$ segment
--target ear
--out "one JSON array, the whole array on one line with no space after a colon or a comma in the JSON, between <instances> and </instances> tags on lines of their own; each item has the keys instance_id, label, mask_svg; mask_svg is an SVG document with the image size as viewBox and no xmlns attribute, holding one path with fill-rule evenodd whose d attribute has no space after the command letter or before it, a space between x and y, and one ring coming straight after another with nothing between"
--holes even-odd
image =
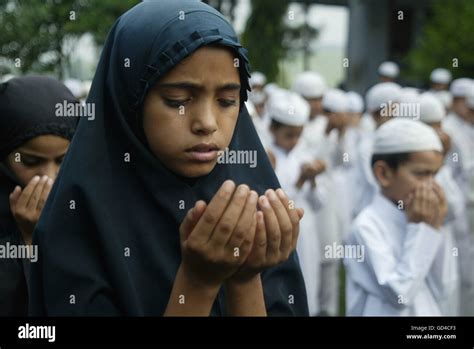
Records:
<instances>
[{"instance_id":1,"label":"ear","mask_svg":"<svg viewBox=\"0 0 474 349\"><path fill-rule=\"evenodd\" d=\"M394 170L388 166L388 164L384 161L378 161L373 165L373 172L375 177L379 183L382 188L385 188L389 186L392 182L394 175Z\"/></svg>"}]
</instances>

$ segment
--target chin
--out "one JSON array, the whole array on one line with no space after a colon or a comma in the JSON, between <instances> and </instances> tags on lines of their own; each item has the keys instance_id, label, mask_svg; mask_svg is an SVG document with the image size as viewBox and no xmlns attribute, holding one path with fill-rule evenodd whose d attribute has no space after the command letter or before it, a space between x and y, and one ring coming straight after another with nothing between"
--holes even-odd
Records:
<instances>
[{"instance_id":1,"label":"chin","mask_svg":"<svg viewBox=\"0 0 474 349\"><path fill-rule=\"evenodd\" d=\"M181 168L180 174L185 177L190 178L197 178L202 177L207 175L213 170L216 165L216 162L213 162L209 163L205 163L191 164L182 169Z\"/></svg>"}]
</instances>

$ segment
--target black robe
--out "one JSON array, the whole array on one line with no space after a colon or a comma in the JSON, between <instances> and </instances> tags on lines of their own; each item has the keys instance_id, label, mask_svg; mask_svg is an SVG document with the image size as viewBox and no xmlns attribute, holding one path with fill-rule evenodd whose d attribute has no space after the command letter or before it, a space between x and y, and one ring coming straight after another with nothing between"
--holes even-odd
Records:
<instances>
[{"instance_id":1,"label":"black robe","mask_svg":"<svg viewBox=\"0 0 474 349\"><path fill-rule=\"evenodd\" d=\"M0 85L0 245L7 247L9 245L22 245L23 241L10 209L9 195L19 183L7 165L5 159L7 155L32 138L43 135L55 135L71 140L77 123L77 119L71 118L63 118L56 116L56 104L65 102L72 103L77 102L69 90L61 83L51 78L39 76L25 76L12 79ZM27 277L29 266L29 259L0 258L0 316L24 316L28 314L28 306Z\"/></svg>"},{"instance_id":2,"label":"black robe","mask_svg":"<svg viewBox=\"0 0 474 349\"><path fill-rule=\"evenodd\" d=\"M39 246L39 261L31 267L31 315L123 315L134 316L163 315L181 259L179 235L179 226L188 210L200 199L208 202L227 178L239 183L246 183L260 194L279 185L247 111L242 103L230 150L256 150L258 166L218 164L211 173L194 181L187 181L170 172L150 151L143 136L141 108L146 94L156 81L179 62L204 45L218 44L232 49L240 60L241 93L243 102L247 97L249 70L246 52L239 44L232 27L219 12L198 0L162 0L141 3L120 17L111 30L106 41L87 102L96 104L96 120L81 119L76 133L46 205L34 239ZM293 253L287 262L263 272L262 277L268 315L308 315L305 287L296 253ZM211 315L225 315L224 293L222 289L212 309Z\"/></svg>"}]
</instances>

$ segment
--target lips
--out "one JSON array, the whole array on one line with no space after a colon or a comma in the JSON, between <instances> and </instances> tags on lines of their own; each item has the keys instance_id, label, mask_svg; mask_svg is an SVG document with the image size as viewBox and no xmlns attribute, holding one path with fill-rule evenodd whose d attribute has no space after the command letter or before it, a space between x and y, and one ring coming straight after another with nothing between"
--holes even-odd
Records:
<instances>
[{"instance_id":1,"label":"lips","mask_svg":"<svg viewBox=\"0 0 474 349\"><path fill-rule=\"evenodd\" d=\"M201 143L190 148L185 151L189 156L191 160L199 162L207 162L214 161L217 157L219 148L216 144L212 143L209 144Z\"/></svg>"}]
</instances>

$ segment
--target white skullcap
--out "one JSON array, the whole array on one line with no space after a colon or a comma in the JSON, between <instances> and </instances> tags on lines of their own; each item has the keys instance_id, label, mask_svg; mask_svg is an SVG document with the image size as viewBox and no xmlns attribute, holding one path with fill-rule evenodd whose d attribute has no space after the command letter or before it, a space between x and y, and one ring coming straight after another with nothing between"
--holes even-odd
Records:
<instances>
[{"instance_id":1,"label":"white skullcap","mask_svg":"<svg viewBox=\"0 0 474 349\"><path fill-rule=\"evenodd\" d=\"M452 81L452 76L449 70L442 68L436 68L431 72L430 77L431 82L441 84L448 84Z\"/></svg>"},{"instance_id":2,"label":"white skullcap","mask_svg":"<svg viewBox=\"0 0 474 349\"><path fill-rule=\"evenodd\" d=\"M310 105L305 99L295 92L283 90L274 94L270 99L268 105L268 115L274 120L286 125L293 126L303 126L308 122L310 114Z\"/></svg>"},{"instance_id":3,"label":"white skullcap","mask_svg":"<svg viewBox=\"0 0 474 349\"><path fill-rule=\"evenodd\" d=\"M322 97L327 88L325 79L317 73L308 71L302 73L298 75L293 83L292 90L297 93L306 98L318 98Z\"/></svg>"},{"instance_id":4,"label":"white skullcap","mask_svg":"<svg viewBox=\"0 0 474 349\"><path fill-rule=\"evenodd\" d=\"M419 100L420 102L420 121L427 123L439 122L443 119L446 114L446 111L444 106L434 94L429 92L426 92L421 95Z\"/></svg>"},{"instance_id":5,"label":"white skullcap","mask_svg":"<svg viewBox=\"0 0 474 349\"><path fill-rule=\"evenodd\" d=\"M425 151L435 151L442 152L443 148L440 140L433 128L419 121L402 118L394 118L381 125L375 132L375 136L373 150L373 154L388 154L409 153Z\"/></svg>"},{"instance_id":6,"label":"white skullcap","mask_svg":"<svg viewBox=\"0 0 474 349\"><path fill-rule=\"evenodd\" d=\"M357 93L353 91L346 92L346 96L348 104L348 109L347 107L348 112L353 113L362 113L364 110L364 102L362 97Z\"/></svg>"},{"instance_id":7,"label":"white skullcap","mask_svg":"<svg viewBox=\"0 0 474 349\"><path fill-rule=\"evenodd\" d=\"M395 102L399 102L401 94L401 88L398 84L391 82L383 82L373 86L367 91L366 96L366 107L369 112L374 112L379 110L382 106L390 101Z\"/></svg>"},{"instance_id":8,"label":"white skullcap","mask_svg":"<svg viewBox=\"0 0 474 349\"><path fill-rule=\"evenodd\" d=\"M323 97L322 101L322 105L325 110L336 113L346 112L348 109L348 100L345 92L341 90L337 89L331 89L326 91Z\"/></svg>"},{"instance_id":9,"label":"white skullcap","mask_svg":"<svg viewBox=\"0 0 474 349\"><path fill-rule=\"evenodd\" d=\"M264 74L260 72L253 72L249 80L249 83L251 87L258 86L264 86L266 82L266 78Z\"/></svg>"},{"instance_id":10,"label":"white skullcap","mask_svg":"<svg viewBox=\"0 0 474 349\"><path fill-rule=\"evenodd\" d=\"M274 91L281 90L281 88L275 83L269 83L268 85L267 83L263 89L266 95L270 97Z\"/></svg>"},{"instance_id":11,"label":"white skullcap","mask_svg":"<svg viewBox=\"0 0 474 349\"><path fill-rule=\"evenodd\" d=\"M399 100L400 103L417 103L420 95L418 89L410 87L405 87L401 89Z\"/></svg>"},{"instance_id":12,"label":"white skullcap","mask_svg":"<svg viewBox=\"0 0 474 349\"><path fill-rule=\"evenodd\" d=\"M460 79L456 79L451 83L450 90L451 94L455 97L465 97L468 92L468 88L472 88L472 84L471 79L467 78L458 78Z\"/></svg>"},{"instance_id":13,"label":"white skullcap","mask_svg":"<svg viewBox=\"0 0 474 349\"><path fill-rule=\"evenodd\" d=\"M3 83L8 81L15 77L15 75L11 74L7 74L0 77L0 83Z\"/></svg>"},{"instance_id":14,"label":"white skullcap","mask_svg":"<svg viewBox=\"0 0 474 349\"><path fill-rule=\"evenodd\" d=\"M85 80L82 84L82 92L83 96L87 96L89 93L92 85L92 81L90 80Z\"/></svg>"},{"instance_id":15,"label":"white skullcap","mask_svg":"<svg viewBox=\"0 0 474 349\"><path fill-rule=\"evenodd\" d=\"M64 82L64 84L76 98L78 98L82 96L83 92L83 84L80 80L76 79L66 79Z\"/></svg>"},{"instance_id":16,"label":"white skullcap","mask_svg":"<svg viewBox=\"0 0 474 349\"><path fill-rule=\"evenodd\" d=\"M398 77L399 73L399 68L397 64L393 62L389 61L386 61L381 64L378 69L378 74L385 77L394 78Z\"/></svg>"},{"instance_id":17,"label":"white skullcap","mask_svg":"<svg viewBox=\"0 0 474 349\"><path fill-rule=\"evenodd\" d=\"M453 98L452 97L451 93L448 91L443 91L445 90L441 91L431 91L436 97L442 103L445 108L445 109L449 109L451 107Z\"/></svg>"}]
</instances>

